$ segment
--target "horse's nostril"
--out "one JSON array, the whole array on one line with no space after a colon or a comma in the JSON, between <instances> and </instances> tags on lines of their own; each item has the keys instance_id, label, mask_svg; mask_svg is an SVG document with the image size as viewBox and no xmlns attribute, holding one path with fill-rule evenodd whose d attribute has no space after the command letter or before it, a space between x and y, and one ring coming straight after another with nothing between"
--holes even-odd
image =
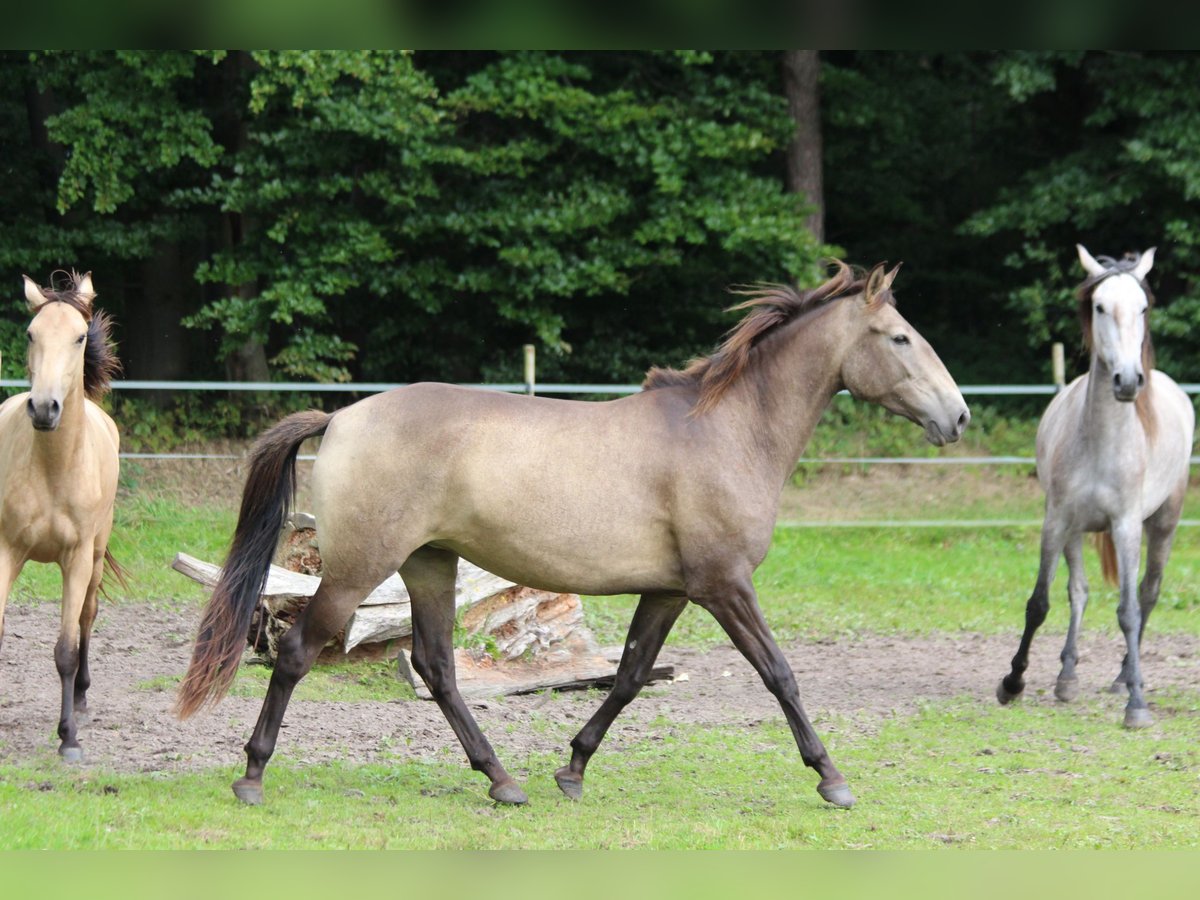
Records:
<instances>
[{"instance_id":1,"label":"horse's nostril","mask_svg":"<svg viewBox=\"0 0 1200 900\"><path fill-rule=\"evenodd\" d=\"M1113 378L1114 388L1120 389L1122 385L1122 381L1120 373L1114 373Z\"/></svg>"},{"instance_id":2,"label":"horse's nostril","mask_svg":"<svg viewBox=\"0 0 1200 900\"><path fill-rule=\"evenodd\" d=\"M1137 376L1137 383L1139 388L1143 387L1145 382L1145 378L1144 373L1139 372Z\"/></svg>"},{"instance_id":3,"label":"horse's nostril","mask_svg":"<svg viewBox=\"0 0 1200 900\"><path fill-rule=\"evenodd\" d=\"M966 427L970 420L970 415L969 410L964 410L960 415L957 421L957 426L961 432Z\"/></svg>"}]
</instances>

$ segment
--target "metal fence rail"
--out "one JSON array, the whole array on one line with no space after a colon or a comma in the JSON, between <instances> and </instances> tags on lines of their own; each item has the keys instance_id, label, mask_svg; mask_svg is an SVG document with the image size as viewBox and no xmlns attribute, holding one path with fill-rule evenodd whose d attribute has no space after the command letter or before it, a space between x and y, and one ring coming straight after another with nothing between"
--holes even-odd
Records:
<instances>
[{"instance_id":1,"label":"metal fence rail","mask_svg":"<svg viewBox=\"0 0 1200 900\"><path fill-rule=\"evenodd\" d=\"M326 383L322 382L250 382L143 380L114 380L111 386L116 390L266 392L361 393L378 393L405 386L409 383L373 382ZM641 386L636 384L602 384L538 383L535 390L542 394L571 395L621 395L641 392ZM1020 396L1053 395L1057 389L1054 384L993 384L989 385L962 385L958 387L964 396ZM460 386L516 393L529 392L530 383L465 384ZM29 388L28 379L0 379L0 388ZM1188 394L1200 394L1200 383L1186 383L1178 385Z\"/></svg>"},{"instance_id":2,"label":"metal fence rail","mask_svg":"<svg viewBox=\"0 0 1200 900\"><path fill-rule=\"evenodd\" d=\"M408 383L373 382L339 383L305 382L253 382L142 380L116 380L111 383L114 390L142 391L291 392L375 394L404 386ZM814 465L1035 465L1034 457L1010 456L938 456L934 457L835 457L801 458L798 463ZM570 395L626 395L641 392L641 385L619 384L544 383L535 385L539 394ZM987 384L983 385L963 385L958 388L964 396L1025 396L1052 395L1059 389L1053 384ZM122 459L141 460L235 460L242 458L235 454L177 453L144 453L126 452L120 454ZM514 393L531 393L534 387L531 383L493 383L489 384L464 384L460 386ZM29 388L28 379L0 379L0 388ZM1200 383L1184 383L1179 385L1189 395L1200 394ZM1200 455L1190 458L1193 465L1200 464ZM297 459L310 461L316 457L302 455Z\"/></svg>"}]
</instances>

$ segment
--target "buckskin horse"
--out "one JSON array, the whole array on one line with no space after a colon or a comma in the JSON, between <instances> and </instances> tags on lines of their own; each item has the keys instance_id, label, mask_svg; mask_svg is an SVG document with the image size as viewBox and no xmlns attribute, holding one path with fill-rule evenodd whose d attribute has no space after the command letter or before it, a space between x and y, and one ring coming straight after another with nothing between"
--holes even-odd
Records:
<instances>
[{"instance_id":1,"label":"buckskin horse","mask_svg":"<svg viewBox=\"0 0 1200 900\"><path fill-rule=\"evenodd\" d=\"M97 596L107 566L119 579L123 576L108 550L119 473L119 436L113 420L95 403L109 390L110 380L121 369L109 338L110 320L102 310L92 308L95 295L90 274L69 273L70 285L58 290L40 287L26 276L25 295L33 315L27 334L30 391L13 396L0 405L0 640L3 636L3 614L11 587L27 560L60 565L63 587L60 634L53 654L62 685L58 752L66 762L80 762L83 754L77 738L77 724L87 708L89 641L97 610Z\"/></svg>"},{"instance_id":2,"label":"buckskin horse","mask_svg":"<svg viewBox=\"0 0 1200 900\"><path fill-rule=\"evenodd\" d=\"M810 292L772 285L745 291L744 317L715 352L680 371L652 368L640 394L599 403L518 396L441 384L415 384L370 397L331 414L312 410L289 416L263 434L254 448L230 555L201 620L191 662L176 703L182 717L220 699L230 686L294 487L295 455L304 439L324 435L312 474L312 489L325 570L319 589L283 639L257 726L246 746L248 769L232 788L244 803L263 801L262 779L293 687L367 594L398 569L412 597L414 664L461 742L472 767L490 778L489 796L502 803L525 803L527 795L500 763L457 691L452 650L455 574L460 557L518 583L558 592L640 595L611 693L572 742L572 758L554 777L567 797L581 797L585 767L617 713L638 693L673 623L690 600L711 613L778 699L805 763L819 774L818 792L829 803L848 808L855 799L804 712L793 675L759 608L751 576L769 549L782 492L824 408L841 389L917 422L936 446L957 440L970 417L962 396L933 349L897 312L891 288L897 271L878 264L864 277L838 261L830 279Z\"/></svg>"}]
</instances>

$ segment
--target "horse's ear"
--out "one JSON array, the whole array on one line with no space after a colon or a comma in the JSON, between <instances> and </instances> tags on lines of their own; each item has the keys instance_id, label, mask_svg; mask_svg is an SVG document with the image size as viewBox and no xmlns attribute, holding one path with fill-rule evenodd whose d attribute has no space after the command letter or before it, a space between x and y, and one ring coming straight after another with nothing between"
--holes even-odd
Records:
<instances>
[{"instance_id":1,"label":"horse's ear","mask_svg":"<svg viewBox=\"0 0 1200 900\"><path fill-rule=\"evenodd\" d=\"M76 293L90 305L96 296L91 277L91 272L87 272L77 281Z\"/></svg>"},{"instance_id":2,"label":"horse's ear","mask_svg":"<svg viewBox=\"0 0 1200 900\"><path fill-rule=\"evenodd\" d=\"M30 278L26 275L23 275L25 291L25 296L31 310L36 310L46 303L48 299L43 293L39 286Z\"/></svg>"},{"instance_id":3,"label":"horse's ear","mask_svg":"<svg viewBox=\"0 0 1200 900\"><path fill-rule=\"evenodd\" d=\"M886 290L885 280L887 276L885 273L886 263L880 263L873 267L868 275L865 287L862 294L864 302L868 304L873 304L881 291Z\"/></svg>"},{"instance_id":4,"label":"horse's ear","mask_svg":"<svg viewBox=\"0 0 1200 900\"><path fill-rule=\"evenodd\" d=\"M1090 276L1095 277L1102 275L1107 271L1101 264L1097 262L1082 244L1077 244L1076 247L1078 254L1079 260L1086 273Z\"/></svg>"},{"instance_id":5,"label":"horse's ear","mask_svg":"<svg viewBox=\"0 0 1200 900\"><path fill-rule=\"evenodd\" d=\"M890 290L895 279L902 265L902 262L897 264L894 268L887 272L883 279L882 287L881 289L885 291Z\"/></svg>"},{"instance_id":6,"label":"horse's ear","mask_svg":"<svg viewBox=\"0 0 1200 900\"><path fill-rule=\"evenodd\" d=\"M1156 247L1151 247L1142 254L1132 273L1140 280L1144 280L1146 276L1153 266Z\"/></svg>"}]
</instances>

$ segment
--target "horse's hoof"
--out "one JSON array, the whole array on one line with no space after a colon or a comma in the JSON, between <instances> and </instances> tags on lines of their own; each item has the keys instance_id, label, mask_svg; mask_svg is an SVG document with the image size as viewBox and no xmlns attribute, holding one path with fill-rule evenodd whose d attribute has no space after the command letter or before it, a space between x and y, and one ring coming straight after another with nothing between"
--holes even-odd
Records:
<instances>
[{"instance_id":1,"label":"horse's hoof","mask_svg":"<svg viewBox=\"0 0 1200 900\"><path fill-rule=\"evenodd\" d=\"M555 772L555 780L562 793L571 800L581 800L583 792L583 776L573 772L567 767L562 767Z\"/></svg>"},{"instance_id":2,"label":"horse's hoof","mask_svg":"<svg viewBox=\"0 0 1200 900\"><path fill-rule=\"evenodd\" d=\"M233 783L232 789L236 797L245 804L254 806L261 805L264 799L263 789L261 781L256 781L245 778L241 778Z\"/></svg>"},{"instance_id":3,"label":"horse's hoof","mask_svg":"<svg viewBox=\"0 0 1200 900\"><path fill-rule=\"evenodd\" d=\"M1127 708L1125 712L1124 721L1124 727L1130 729L1136 729L1148 727L1153 724L1153 717L1147 708L1142 707L1140 708Z\"/></svg>"},{"instance_id":4,"label":"horse's hoof","mask_svg":"<svg viewBox=\"0 0 1200 900\"><path fill-rule=\"evenodd\" d=\"M76 746L70 747L60 747L59 754L64 763L73 764L78 764L83 762L83 752L81 747Z\"/></svg>"},{"instance_id":5,"label":"horse's hoof","mask_svg":"<svg viewBox=\"0 0 1200 900\"><path fill-rule=\"evenodd\" d=\"M1071 702L1078 698L1080 692L1078 678L1074 677L1065 679L1060 677L1057 681L1055 689L1055 695L1058 700L1062 702Z\"/></svg>"},{"instance_id":6,"label":"horse's hoof","mask_svg":"<svg viewBox=\"0 0 1200 900\"><path fill-rule=\"evenodd\" d=\"M1015 691L1010 690L1006 685L1006 679L1001 679L997 687L996 694L998 702L1002 705L1006 705L1021 696L1024 688L1023 684Z\"/></svg>"},{"instance_id":7,"label":"horse's hoof","mask_svg":"<svg viewBox=\"0 0 1200 900\"><path fill-rule=\"evenodd\" d=\"M827 784L823 779L817 786L818 793L824 800L837 807L849 809L856 803L855 799L844 778Z\"/></svg>"},{"instance_id":8,"label":"horse's hoof","mask_svg":"<svg viewBox=\"0 0 1200 900\"><path fill-rule=\"evenodd\" d=\"M514 805L522 805L528 803L528 796L516 781L510 780L505 782L493 783L488 793L493 800L499 803Z\"/></svg>"}]
</instances>

